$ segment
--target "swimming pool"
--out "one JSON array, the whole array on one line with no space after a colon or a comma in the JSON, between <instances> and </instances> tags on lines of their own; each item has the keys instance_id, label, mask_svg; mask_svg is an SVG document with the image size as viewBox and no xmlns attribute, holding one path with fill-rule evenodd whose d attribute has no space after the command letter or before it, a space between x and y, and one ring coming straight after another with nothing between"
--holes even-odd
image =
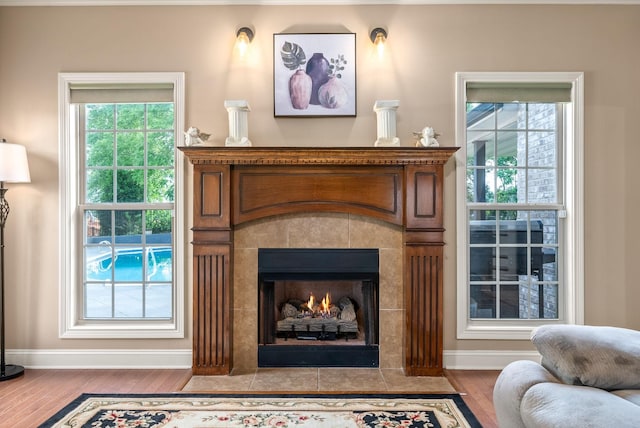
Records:
<instances>
[{"instance_id":1,"label":"swimming pool","mask_svg":"<svg viewBox=\"0 0 640 428\"><path fill-rule=\"evenodd\" d=\"M168 246L150 246L142 247L118 245L112 248L111 245L101 245L86 248L86 264L84 288L84 317L90 319L137 318L152 319L156 318L166 319L173 317L173 285L172 248Z\"/></svg>"},{"instance_id":2,"label":"swimming pool","mask_svg":"<svg viewBox=\"0 0 640 428\"><path fill-rule=\"evenodd\" d=\"M132 282L143 281L143 277L146 282L172 282L172 247L126 247L115 247L111 252L111 247L107 248L87 249L86 281L101 281Z\"/></svg>"}]
</instances>

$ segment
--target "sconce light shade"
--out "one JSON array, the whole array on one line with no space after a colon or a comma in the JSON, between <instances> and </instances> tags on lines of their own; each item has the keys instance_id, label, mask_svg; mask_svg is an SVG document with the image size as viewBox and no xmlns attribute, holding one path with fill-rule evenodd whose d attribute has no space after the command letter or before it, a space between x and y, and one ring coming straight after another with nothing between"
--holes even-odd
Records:
<instances>
[{"instance_id":1,"label":"sconce light shade","mask_svg":"<svg viewBox=\"0 0 640 428\"><path fill-rule=\"evenodd\" d=\"M377 45L386 41L387 36L387 32L383 28L377 27L371 31L370 35L370 39L373 43Z\"/></svg>"},{"instance_id":2,"label":"sconce light shade","mask_svg":"<svg viewBox=\"0 0 640 428\"><path fill-rule=\"evenodd\" d=\"M237 30L236 35L236 41L241 57L245 53L249 45L252 41L254 37L254 31L247 27L242 27Z\"/></svg>"},{"instance_id":3,"label":"sconce light shade","mask_svg":"<svg viewBox=\"0 0 640 428\"><path fill-rule=\"evenodd\" d=\"M378 56L382 56L384 51L384 47L386 40L387 36L387 32L384 28L376 27L371 31L370 35L370 39L376 47L378 51Z\"/></svg>"},{"instance_id":4,"label":"sconce light shade","mask_svg":"<svg viewBox=\"0 0 640 428\"><path fill-rule=\"evenodd\" d=\"M237 30L237 31L236 35L239 40L244 39L246 39L247 43L250 43L253 39L254 38L254 34L253 30L248 27L242 27Z\"/></svg>"},{"instance_id":5,"label":"sconce light shade","mask_svg":"<svg viewBox=\"0 0 640 428\"><path fill-rule=\"evenodd\" d=\"M30 182L30 175L26 151L24 146L16 144L6 143L3 138L0 142L0 182L21 183L26 183Z\"/></svg>"}]
</instances>

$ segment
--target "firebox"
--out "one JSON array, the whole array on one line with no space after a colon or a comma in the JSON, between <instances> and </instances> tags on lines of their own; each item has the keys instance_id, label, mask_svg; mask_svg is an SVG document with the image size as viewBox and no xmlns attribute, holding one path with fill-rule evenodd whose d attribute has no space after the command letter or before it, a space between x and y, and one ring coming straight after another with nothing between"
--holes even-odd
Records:
<instances>
[{"instance_id":1,"label":"firebox","mask_svg":"<svg viewBox=\"0 0 640 428\"><path fill-rule=\"evenodd\" d=\"M379 363L379 309L379 249L282 249L260 248L258 255L258 367L378 367Z\"/></svg>"}]
</instances>

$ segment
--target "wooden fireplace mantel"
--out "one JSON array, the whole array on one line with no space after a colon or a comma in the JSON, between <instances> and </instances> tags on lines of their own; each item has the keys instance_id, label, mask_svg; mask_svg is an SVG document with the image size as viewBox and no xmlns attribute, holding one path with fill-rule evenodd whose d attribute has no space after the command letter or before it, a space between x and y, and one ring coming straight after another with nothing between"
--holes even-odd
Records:
<instances>
[{"instance_id":1,"label":"wooden fireplace mantel","mask_svg":"<svg viewBox=\"0 0 640 428\"><path fill-rule=\"evenodd\" d=\"M193 374L229 374L232 368L233 286L233 233L235 225L261 218L291 213L314 212L340 212L369 216L402 226L404 231L404 306L406 314L404 346L406 375L442 375L443 329L443 166L458 149L449 147L429 148L316 148L256 147L242 148L203 146L180 147L194 166L193 225L194 282L193 307Z\"/></svg>"},{"instance_id":2,"label":"wooden fireplace mantel","mask_svg":"<svg viewBox=\"0 0 640 428\"><path fill-rule=\"evenodd\" d=\"M200 146L193 146L180 148L194 165L201 164L256 165L401 165L417 164L421 165L432 164L444 164L457 149L448 147L428 148L401 148L387 147L373 148L369 147L359 148L341 148L337 147L315 148L287 147L256 147L244 148Z\"/></svg>"}]
</instances>

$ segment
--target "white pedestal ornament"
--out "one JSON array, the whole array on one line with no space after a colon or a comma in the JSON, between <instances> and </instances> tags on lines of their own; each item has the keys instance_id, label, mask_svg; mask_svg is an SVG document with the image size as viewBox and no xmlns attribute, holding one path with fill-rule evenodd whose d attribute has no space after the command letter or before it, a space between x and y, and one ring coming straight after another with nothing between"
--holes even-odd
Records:
<instances>
[{"instance_id":1,"label":"white pedestal ornament","mask_svg":"<svg viewBox=\"0 0 640 428\"><path fill-rule=\"evenodd\" d=\"M228 112L229 118L229 135L225 141L225 146L251 146L252 144L248 137L248 113L250 110L247 100L225 100L224 105Z\"/></svg>"},{"instance_id":2,"label":"white pedestal ornament","mask_svg":"<svg viewBox=\"0 0 640 428\"><path fill-rule=\"evenodd\" d=\"M396 134L396 111L399 106L399 100L377 100L374 105L373 109L377 116L377 139L375 142L375 147L393 146L391 147L400 146L400 141Z\"/></svg>"}]
</instances>

